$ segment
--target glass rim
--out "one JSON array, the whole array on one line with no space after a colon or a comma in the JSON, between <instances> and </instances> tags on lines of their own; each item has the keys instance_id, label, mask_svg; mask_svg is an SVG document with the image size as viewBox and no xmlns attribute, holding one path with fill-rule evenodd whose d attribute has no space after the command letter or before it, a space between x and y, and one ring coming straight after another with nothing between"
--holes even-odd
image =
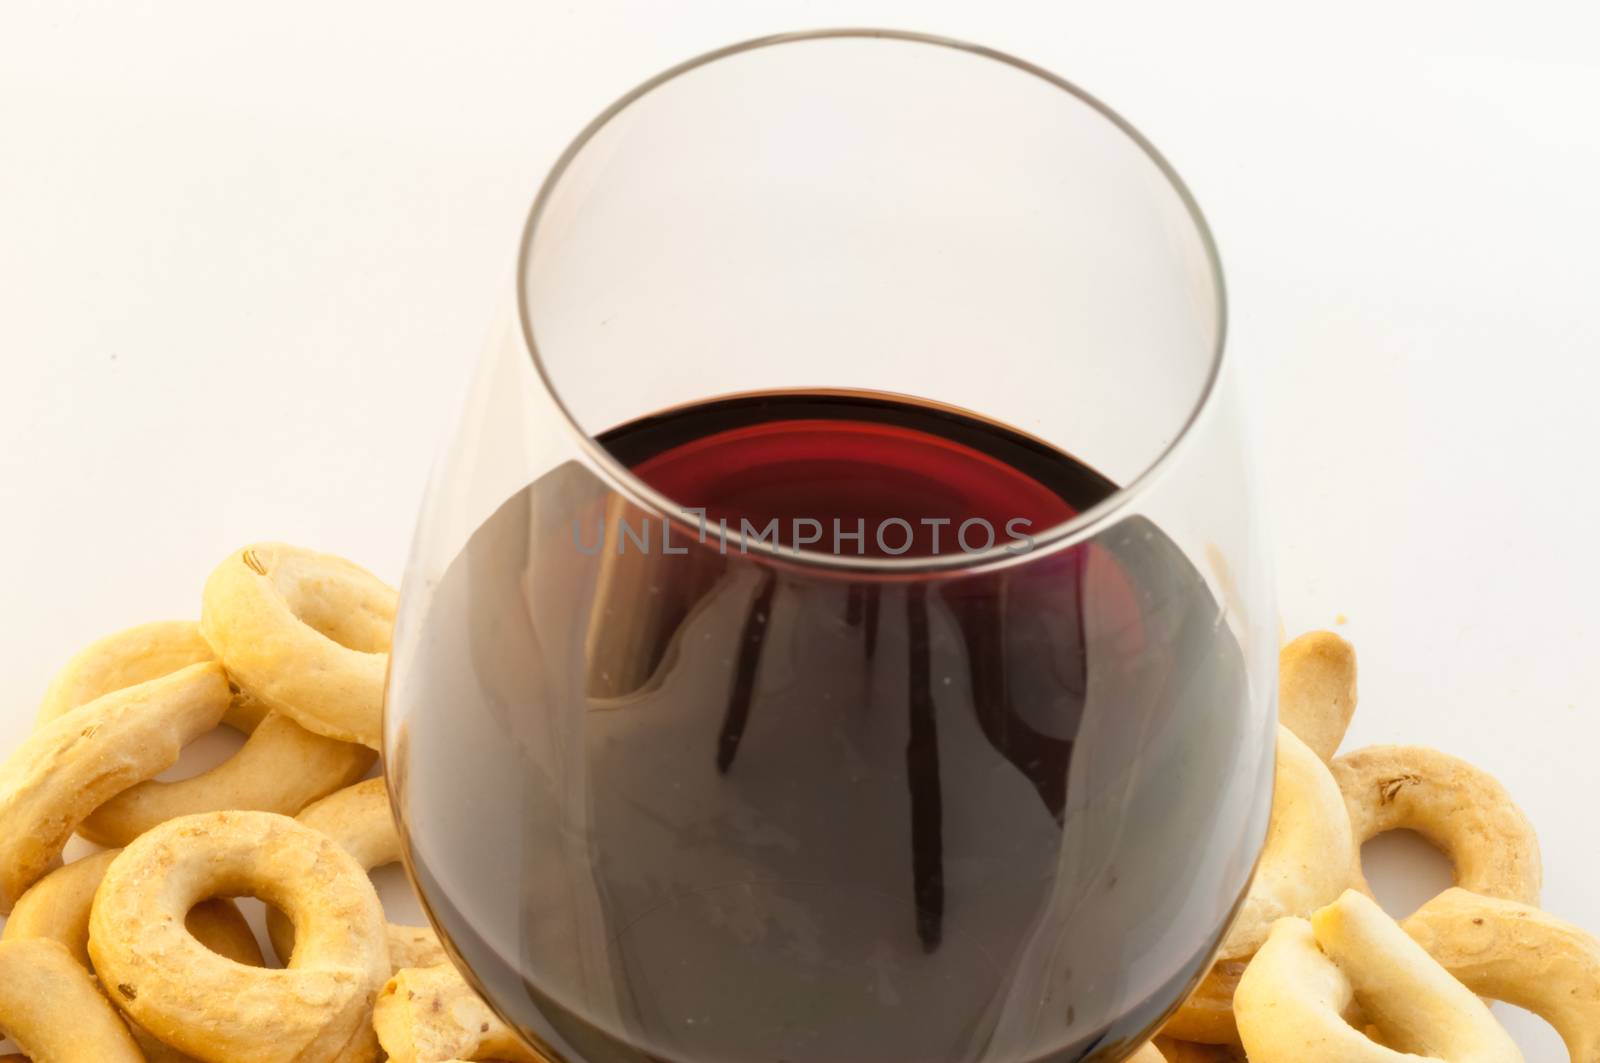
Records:
<instances>
[{"instance_id":1,"label":"glass rim","mask_svg":"<svg viewBox=\"0 0 1600 1063\"><path fill-rule=\"evenodd\" d=\"M721 60L774 46L837 39L885 40L944 48L1000 63L1039 79L1086 104L1138 147L1177 195L1201 243L1210 275L1216 321L1207 373L1189 410L1170 442L1131 479L1097 503L1034 536L1031 548L1018 552L1001 543L982 551L885 558L798 550L729 530L721 539L726 551L799 568L886 577L933 575L960 576L999 569L1065 550L1088 540L1111 525L1169 469L1216 398L1223 369L1228 320L1224 276L1213 234L1193 194L1167 159L1138 129L1102 101L1073 83L1033 63L995 49L954 38L915 31L857 27L839 27L789 32L752 38L707 51L664 70L626 92L598 114L571 140L545 176L531 207L520 240L515 279L518 324L530 358L543 387L594 469L612 488L639 508L693 530L697 524L684 518L690 511L633 474L582 426L565 401L540 352L528 303L528 268L539 226L550 200L572 163L603 128L635 102L683 75Z\"/></svg>"}]
</instances>

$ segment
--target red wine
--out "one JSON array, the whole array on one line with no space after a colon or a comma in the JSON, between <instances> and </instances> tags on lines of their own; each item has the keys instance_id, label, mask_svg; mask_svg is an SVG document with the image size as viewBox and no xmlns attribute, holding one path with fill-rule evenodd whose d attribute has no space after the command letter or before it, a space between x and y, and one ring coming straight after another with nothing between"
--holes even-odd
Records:
<instances>
[{"instance_id":1,"label":"red wine","mask_svg":"<svg viewBox=\"0 0 1600 1063\"><path fill-rule=\"evenodd\" d=\"M1065 521L1113 493L1114 485L1093 471L1014 431L953 411L855 395L773 394L724 400L642 419L602 436L601 441L640 478L666 496L705 514L694 519L721 538L723 526L738 534L742 522L759 530L772 526L782 545L847 556L931 556L976 552L1002 542L1022 551L1030 535ZM801 545L794 534L797 523L811 520L801 533L818 539Z\"/></svg>"},{"instance_id":2,"label":"red wine","mask_svg":"<svg viewBox=\"0 0 1600 1063\"><path fill-rule=\"evenodd\" d=\"M642 480L696 514L665 521L636 509L575 463L554 471L510 499L474 535L432 595L422 650L395 665L390 691L409 722L392 764L415 871L432 914L494 1002L527 1033L574 1060L816 1063L1114 1059L1202 970L1247 879L1264 824L1264 771L1237 645L1194 567L1154 524L1129 516L1084 544L1053 550L1032 538L1110 496L1116 486L1080 461L1023 434L964 413L871 395L786 393L732 398L665 412L610 430L599 441ZM870 568L872 559L970 553L989 548L1010 563L911 578ZM855 568L806 564L796 549L858 559Z\"/></svg>"}]
</instances>

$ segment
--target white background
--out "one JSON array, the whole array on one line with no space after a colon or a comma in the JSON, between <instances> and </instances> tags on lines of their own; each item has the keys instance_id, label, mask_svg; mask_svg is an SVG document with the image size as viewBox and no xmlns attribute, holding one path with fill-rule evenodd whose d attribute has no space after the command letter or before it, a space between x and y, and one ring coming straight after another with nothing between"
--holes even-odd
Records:
<instances>
[{"instance_id":1,"label":"white background","mask_svg":"<svg viewBox=\"0 0 1600 1063\"><path fill-rule=\"evenodd\" d=\"M1600 508L1593 486L1600 416L1594 404L1600 333L1600 9L1591 3L1089 4L818 2L331 4L6 4L0 18L0 660L0 743L16 742L53 668L88 638L152 617L193 615L205 572L238 543L275 537L345 553L397 578L425 472L508 283L518 225L542 174L566 140L604 104L652 72L713 45L774 31L832 24L878 24L948 33L1011 51L1062 73L1111 103L1152 138L1184 174L1217 230L1231 291L1234 355L1251 397L1288 631L1347 622L1362 659L1362 703L1351 741L1432 743L1487 766L1505 782L1542 833L1548 909L1600 931L1600 843L1592 778L1600 741ZM1412 869L1381 892L1398 911L1437 889L1441 868L1391 844L1380 862ZM1548 1031L1518 1020L1532 1063L1566 1058Z\"/></svg>"}]
</instances>

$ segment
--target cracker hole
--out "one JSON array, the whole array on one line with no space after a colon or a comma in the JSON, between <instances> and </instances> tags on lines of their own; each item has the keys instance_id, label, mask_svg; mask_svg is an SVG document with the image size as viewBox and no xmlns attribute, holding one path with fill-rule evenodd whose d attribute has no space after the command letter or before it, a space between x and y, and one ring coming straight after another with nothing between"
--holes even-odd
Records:
<instances>
[{"instance_id":1,"label":"cracker hole","mask_svg":"<svg viewBox=\"0 0 1600 1063\"><path fill-rule=\"evenodd\" d=\"M428 920L401 864L397 862L371 869L369 876L379 897L386 921L409 926L429 926ZM265 905L257 932L258 939L263 942L263 950L269 961L269 966L280 967L287 963L288 957L277 957L265 929ZM241 907L246 899L240 899Z\"/></svg>"},{"instance_id":2,"label":"cracker hole","mask_svg":"<svg viewBox=\"0 0 1600 1063\"><path fill-rule=\"evenodd\" d=\"M1563 1061L1571 1059L1564 1043L1553 1027L1540 1017L1524 1009L1500 1002L1494 1002L1492 1009L1496 1017L1508 1031L1528 1061Z\"/></svg>"},{"instance_id":3,"label":"cracker hole","mask_svg":"<svg viewBox=\"0 0 1600 1063\"><path fill-rule=\"evenodd\" d=\"M347 610L342 603L323 601L306 596L289 599L291 610L300 621L341 646L362 653L386 653L389 647L388 624Z\"/></svg>"},{"instance_id":4,"label":"cracker hole","mask_svg":"<svg viewBox=\"0 0 1600 1063\"><path fill-rule=\"evenodd\" d=\"M1454 884L1453 866L1444 854L1414 831L1398 830L1377 836L1363 846L1361 855L1364 873L1381 907L1395 919L1404 919L1433 897Z\"/></svg>"},{"instance_id":5,"label":"cracker hole","mask_svg":"<svg viewBox=\"0 0 1600 1063\"><path fill-rule=\"evenodd\" d=\"M258 902L261 906L261 917L258 925L255 921L252 913L246 913L252 916L252 925L259 927L257 931L259 939L263 942L263 952L267 958L269 967L284 968L289 964L290 954L280 955L272 942L271 935L267 928L269 916L276 915L288 921L293 927L293 920L280 910L264 902Z\"/></svg>"},{"instance_id":6,"label":"cracker hole","mask_svg":"<svg viewBox=\"0 0 1600 1063\"><path fill-rule=\"evenodd\" d=\"M1344 1016L1346 1022L1366 1039L1377 1045L1393 1050L1393 1046L1387 1043L1382 1033L1376 1026L1369 1022L1357 1022L1359 1015L1347 1013ZM1350 1012L1355 1012L1357 1007L1353 1004Z\"/></svg>"},{"instance_id":7,"label":"cracker hole","mask_svg":"<svg viewBox=\"0 0 1600 1063\"><path fill-rule=\"evenodd\" d=\"M428 921L400 863L391 863L371 870L370 877L377 891L383 907L386 919L390 922L409 926L427 926Z\"/></svg>"},{"instance_id":8,"label":"cracker hole","mask_svg":"<svg viewBox=\"0 0 1600 1063\"><path fill-rule=\"evenodd\" d=\"M245 737L229 727L220 726L184 747L177 762L156 777L159 781L172 782L179 781L199 775L222 763L234 755L244 743Z\"/></svg>"},{"instance_id":9,"label":"cracker hole","mask_svg":"<svg viewBox=\"0 0 1600 1063\"><path fill-rule=\"evenodd\" d=\"M266 920L267 904L258 898L251 896L235 897L235 902L244 914L260 947L268 968L281 969L284 965L275 954L266 931Z\"/></svg>"},{"instance_id":10,"label":"cracker hole","mask_svg":"<svg viewBox=\"0 0 1600 1063\"><path fill-rule=\"evenodd\" d=\"M295 558L282 559L271 575L274 585L296 618L319 633L342 646L363 653L388 652L393 616L382 615L358 592L339 585L320 572L306 570Z\"/></svg>"},{"instance_id":11,"label":"cracker hole","mask_svg":"<svg viewBox=\"0 0 1600 1063\"><path fill-rule=\"evenodd\" d=\"M234 901L234 905L245 919L245 924L256 944L256 948L261 949L261 959L267 967L278 967L272 960L272 949L267 943L266 927L261 920L261 902L252 897L226 898ZM195 933L195 908L213 903L217 898L206 898L195 902L184 922L191 936L205 948L238 963L238 957L219 952L206 937L205 932ZM213 913L210 918L220 922L227 922L227 916L220 917ZM218 933L222 930L211 930L211 933Z\"/></svg>"}]
</instances>

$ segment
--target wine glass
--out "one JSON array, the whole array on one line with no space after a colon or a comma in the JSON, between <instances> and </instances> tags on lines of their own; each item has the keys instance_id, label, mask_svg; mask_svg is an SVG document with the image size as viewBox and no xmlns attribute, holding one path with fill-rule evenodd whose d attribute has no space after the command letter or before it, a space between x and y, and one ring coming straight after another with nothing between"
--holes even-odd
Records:
<instances>
[{"instance_id":1,"label":"wine glass","mask_svg":"<svg viewBox=\"0 0 1600 1063\"><path fill-rule=\"evenodd\" d=\"M435 926L486 999L545 1055L572 1063L928 1063L1123 1059L1202 976L1248 882L1265 833L1274 750L1276 619L1240 419L1222 362L1225 298L1214 246L1194 201L1156 149L1101 103L1051 73L985 48L911 33L845 30L758 39L700 57L655 77L606 110L562 154L531 209L511 304L431 483L407 572L388 691L385 756L409 868Z\"/></svg>"}]
</instances>

